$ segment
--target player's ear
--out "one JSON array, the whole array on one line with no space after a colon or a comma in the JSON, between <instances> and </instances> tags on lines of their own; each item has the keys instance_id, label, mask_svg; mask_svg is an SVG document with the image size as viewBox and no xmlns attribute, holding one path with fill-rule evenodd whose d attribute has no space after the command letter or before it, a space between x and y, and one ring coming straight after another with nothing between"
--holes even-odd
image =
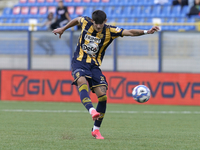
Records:
<instances>
[{"instance_id":1,"label":"player's ear","mask_svg":"<svg viewBox=\"0 0 200 150\"><path fill-rule=\"evenodd\" d=\"M105 24L107 22L107 18L104 22Z\"/></svg>"}]
</instances>

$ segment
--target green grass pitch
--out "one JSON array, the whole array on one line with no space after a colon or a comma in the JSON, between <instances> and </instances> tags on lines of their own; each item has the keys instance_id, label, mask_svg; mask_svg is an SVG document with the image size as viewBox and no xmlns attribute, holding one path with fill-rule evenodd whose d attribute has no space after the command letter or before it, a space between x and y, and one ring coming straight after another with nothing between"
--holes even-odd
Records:
<instances>
[{"instance_id":1,"label":"green grass pitch","mask_svg":"<svg viewBox=\"0 0 200 150\"><path fill-rule=\"evenodd\" d=\"M91 116L86 111L81 103L64 103L32 102L0 101L0 149L3 150L200 150L200 106L170 106L148 105L142 105L108 104L106 114L100 132L106 138L103 140L96 140L91 135L91 130L93 123Z\"/></svg>"}]
</instances>

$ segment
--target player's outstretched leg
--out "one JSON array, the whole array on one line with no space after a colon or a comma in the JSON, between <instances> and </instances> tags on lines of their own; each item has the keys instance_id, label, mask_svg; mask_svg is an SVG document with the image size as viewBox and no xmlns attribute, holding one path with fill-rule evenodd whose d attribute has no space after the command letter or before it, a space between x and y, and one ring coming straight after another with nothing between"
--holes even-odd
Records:
<instances>
[{"instance_id":1,"label":"player's outstretched leg","mask_svg":"<svg viewBox=\"0 0 200 150\"><path fill-rule=\"evenodd\" d=\"M97 119L99 120L95 120L93 129L92 130L92 136L93 136L97 139L104 139L103 135L102 137L99 131L100 127L104 117L106 111L107 97L106 95L102 95L98 97L98 102L96 110L98 112L101 114L99 118Z\"/></svg>"},{"instance_id":2,"label":"player's outstretched leg","mask_svg":"<svg viewBox=\"0 0 200 150\"><path fill-rule=\"evenodd\" d=\"M88 92L88 88L87 84L83 83L85 84L80 85L79 88L79 92L80 98L82 103L92 116L93 121L94 120L96 120L100 117L100 113L97 112L93 106L90 98Z\"/></svg>"}]
</instances>

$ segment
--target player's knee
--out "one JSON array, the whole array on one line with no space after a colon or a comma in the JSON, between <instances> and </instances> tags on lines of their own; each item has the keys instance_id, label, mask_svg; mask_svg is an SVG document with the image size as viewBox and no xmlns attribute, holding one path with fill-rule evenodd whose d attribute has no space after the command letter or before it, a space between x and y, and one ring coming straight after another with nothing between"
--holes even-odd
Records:
<instances>
[{"instance_id":1,"label":"player's knee","mask_svg":"<svg viewBox=\"0 0 200 150\"><path fill-rule=\"evenodd\" d=\"M95 88L94 87L94 91L98 97L103 96L101 95L106 95L107 87L105 86L100 86Z\"/></svg>"},{"instance_id":2,"label":"player's knee","mask_svg":"<svg viewBox=\"0 0 200 150\"><path fill-rule=\"evenodd\" d=\"M87 79L86 81L85 77L81 76L81 77L77 79L77 84L79 87L84 84L87 84Z\"/></svg>"},{"instance_id":3,"label":"player's knee","mask_svg":"<svg viewBox=\"0 0 200 150\"><path fill-rule=\"evenodd\" d=\"M106 102L107 100L107 95L104 94L104 95L99 96L98 99L99 102Z\"/></svg>"}]
</instances>

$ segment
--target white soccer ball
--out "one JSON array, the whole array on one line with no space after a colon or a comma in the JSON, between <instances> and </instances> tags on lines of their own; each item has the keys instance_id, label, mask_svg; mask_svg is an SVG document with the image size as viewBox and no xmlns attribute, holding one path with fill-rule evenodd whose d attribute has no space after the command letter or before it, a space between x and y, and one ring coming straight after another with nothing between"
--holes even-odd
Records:
<instances>
[{"instance_id":1,"label":"white soccer ball","mask_svg":"<svg viewBox=\"0 0 200 150\"><path fill-rule=\"evenodd\" d=\"M149 88L144 85L139 85L137 86L133 89L132 94L133 97L137 102L142 103L147 102L149 100L151 93L150 95L150 91Z\"/></svg>"}]
</instances>

